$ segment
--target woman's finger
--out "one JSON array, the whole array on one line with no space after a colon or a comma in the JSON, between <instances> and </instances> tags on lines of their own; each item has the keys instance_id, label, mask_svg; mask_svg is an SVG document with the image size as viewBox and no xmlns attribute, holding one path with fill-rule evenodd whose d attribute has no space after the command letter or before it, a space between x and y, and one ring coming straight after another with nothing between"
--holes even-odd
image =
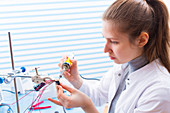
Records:
<instances>
[{"instance_id":1,"label":"woman's finger","mask_svg":"<svg viewBox=\"0 0 170 113\"><path fill-rule=\"evenodd\" d=\"M58 89L57 94L58 92L57 97L62 105L67 108L70 108L71 106L71 102L70 104L71 97L64 94L63 90L61 86L57 86L57 91Z\"/></svg>"},{"instance_id":2,"label":"woman's finger","mask_svg":"<svg viewBox=\"0 0 170 113\"><path fill-rule=\"evenodd\" d=\"M63 106L60 102L51 98L48 98L48 100L58 105Z\"/></svg>"},{"instance_id":3,"label":"woman's finger","mask_svg":"<svg viewBox=\"0 0 170 113\"><path fill-rule=\"evenodd\" d=\"M70 92L71 93L75 91L75 89L61 83L62 88Z\"/></svg>"},{"instance_id":4,"label":"woman's finger","mask_svg":"<svg viewBox=\"0 0 170 113\"><path fill-rule=\"evenodd\" d=\"M70 97L65 94L64 93L64 92L61 86L57 86L58 93L57 91L58 95L57 94L58 99L64 100L62 101L66 100L66 101L70 99Z\"/></svg>"},{"instance_id":5,"label":"woman's finger","mask_svg":"<svg viewBox=\"0 0 170 113\"><path fill-rule=\"evenodd\" d=\"M67 56L63 56L61 60L60 58L60 63L58 65L61 69L62 65L66 59L67 58L69 57Z\"/></svg>"},{"instance_id":6,"label":"woman's finger","mask_svg":"<svg viewBox=\"0 0 170 113\"><path fill-rule=\"evenodd\" d=\"M63 90L61 86L57 85L56 87L57 91L57 98L62 100L63 102L66 98L67 99L69 98L65 95Z\"/></svg>"},{"instance_id":7,"label":"woman's finger","mask_svg":"<svg viewBox=\"0 0 170 113\"><path fill-rule=\"evenodd\" d=\"M57 91L57 97L60 103L64 106L64 102L65 104L64 100L65 101L62 96L64 95L62 94L63 92L62 88L59 87L62 87L57 85L56 87Z\"/></svg>"}]
</instances>

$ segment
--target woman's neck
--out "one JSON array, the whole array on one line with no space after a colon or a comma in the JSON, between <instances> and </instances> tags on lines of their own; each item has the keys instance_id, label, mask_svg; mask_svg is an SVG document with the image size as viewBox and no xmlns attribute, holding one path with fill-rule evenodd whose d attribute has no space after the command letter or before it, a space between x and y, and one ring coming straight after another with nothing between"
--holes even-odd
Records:
<instances>
[{"instance_id":1,"label":"woman's neck","mask_svg":"<svg viewBox=\"0 0 170 113\"><path fill-rule=\"evenodd\" d=\"M146 65L147 63L148 65L148 61L145 55L144 54L128 62L129 66L129 73L131 73Z\"/></svg>"}]
</instances>

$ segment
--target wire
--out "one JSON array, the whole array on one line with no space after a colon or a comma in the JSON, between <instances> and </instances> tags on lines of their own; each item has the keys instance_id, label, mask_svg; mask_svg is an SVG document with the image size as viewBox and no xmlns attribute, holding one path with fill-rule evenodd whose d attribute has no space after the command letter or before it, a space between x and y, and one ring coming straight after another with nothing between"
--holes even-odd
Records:
<instances>
[{"instance_id":1,"label":"wire","mask_svg":"<svg viewBox=\"0 0 170 113\"><path fill-rule=\"evenodd\" d=\"M81 78L88 80L95 80L100 81L100 79L94 78L86 78L84 77L80 74L79 74Z\"/></svg>"},{"instance_id":2,"label":"wire","mask_svg":"<svg viewBox=\"0 0 170 113\"><path fill-rule=\"evenodd\" d=\"M31 91L25 95L18 100L18 101L21 100L22 99L32 92L34 91ZM15 102L14 102L11 104L8 105L12 105L16 103L17 101Z\"/></svg>"},{"instance_id":3,"label":"wire","mask_svg":"<svg viewBox=\"0 0 170 113\"><path fill-rule=\"evenodd\" d=\"M34 100L34 97L35 91L33 94L32 104ZM31 111L31 110L32 109L30 109L28 113ZM32 111L33 111L34 110L32 110ZM32 113L33 112L31 112L31 113Z\"/></svg>"},{"instance_id":4,"label":"wire","mask_svg":"<svg viewBox=\"0 0 170 113\"><path fill-rule=\"evenodd\" d=\"M15 92L10 90L3 89L2 91L8 92L14 94L15 94ZM28 92L33 91L35 90L25 90L25 92ZM18 93L19 93L19 92L18 91Z\"/></svg>"},{"instance_id":5,"label":"wire","mask_svg":"<svg viewBox=\"0 0 170 113\"><path fill-rule=\"evenodd\" d=\"M5 91L10 93L15 94L15 92L8 90L3 90L1 91Z\"/></svg>"},{"instance_id":6,"label":"wire","mask_svg":"<svg viewBox=\"0 0 170 113\"><path fill-rule=\"evenodd\" d=\"M48 84L45 86L44 87L42 90L41 89L38 95L35 100L30 104L32 105L30 105L25 109L23 113L24 113L28 110L26 109L30 109L28 108L31 107L37 100L38 98L38 102L39 101L45 89L55 81L52 81L52 82Z\"/></svg>"},{"instance_id":7,"label":"wire","mask_svg":"<svg viewBox=\"0 0 170 113\"><path fill-rule=\"evenodd\" d=\"M100 79L94 78L86 78L84 77L80 74L79 74L81 78L88 80L95 80L100 81ZM72 59L74 59L75 55L73 51L72 54Z\"/></svg>"},{"instance_id":8,"label":"wire","mask_svg":"<svg viewBox=\"0 0 170 113\"><path fill-rule=\"evenodd\" d=\"M3 103L1 103L0 106L7 106L8 108L7 113L14 113L11 107L10 106L10 105Z\"/></svg>"},{"instance_id":9,"label":"wire","mask_svg":"<svg viewBox=\"0 0 170 113\"><path fill-rule=\"evenodd\" d=\"M40 95L40 93L33 102L25 109L23 113L25 113L28 108L34 104ZM42 94L42 91L41 92Z\"/></svg>"},{"instance_id":10,"label":"wire","mask_svg":"<svg viewBox=\"0 0 170 113\"><path fill-rule=\"evenodd\" d=\"M63 109L64 113L66 113L65 108L63 105Z\"/></svg>"}]
</instances>

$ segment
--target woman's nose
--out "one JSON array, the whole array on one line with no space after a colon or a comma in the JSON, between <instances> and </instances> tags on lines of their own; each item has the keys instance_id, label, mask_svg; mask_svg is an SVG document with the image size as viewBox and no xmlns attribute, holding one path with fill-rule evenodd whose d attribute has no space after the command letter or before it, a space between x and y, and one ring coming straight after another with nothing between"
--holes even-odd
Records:
<instances>
[{"instance_id":1,"label":"woman's nose","mask_svg":"<svg viewBox=\"0 0 170 113\"><path fill-rule=\"evenodd\" d=\"M109 51L108 43L106 41L104 48L104 53L110 52Z\"/></svg>"}]
</instances>

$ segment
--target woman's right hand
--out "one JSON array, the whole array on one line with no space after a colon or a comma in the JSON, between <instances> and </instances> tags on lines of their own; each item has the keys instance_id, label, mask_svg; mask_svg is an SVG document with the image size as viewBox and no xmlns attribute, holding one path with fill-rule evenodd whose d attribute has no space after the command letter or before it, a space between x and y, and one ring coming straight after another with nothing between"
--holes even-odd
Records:
<instances>
[{"instance_id":1,"label":"woman's right hand","mask_svg":"<svg viewBox=\"0 0 170 113\"><path fill-rule=\"evenodd\" d=\"M78 71L77 60L73 59L70 59L71 63L70 69L65 70L65 73L64 71L63 75L75 88L79 89L81 86L83 82L82 78L80 76ZM65 56L59 61L61 62L57 65L60 67L60 72L62 72L63 68L62 70L62 65L66 60L68 57L69 56Z\"/></svg>"}]
</instances>

